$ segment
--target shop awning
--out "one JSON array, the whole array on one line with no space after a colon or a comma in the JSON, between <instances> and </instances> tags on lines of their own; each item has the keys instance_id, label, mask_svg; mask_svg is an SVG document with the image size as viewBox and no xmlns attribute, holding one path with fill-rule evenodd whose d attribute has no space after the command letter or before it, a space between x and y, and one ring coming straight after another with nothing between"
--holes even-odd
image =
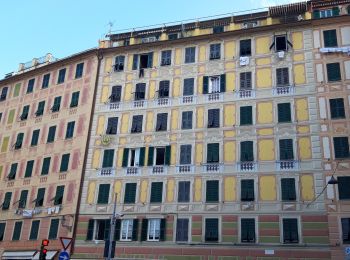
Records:
<instances>
[{"instance_id":1,"label":"shop awning","mask_svg":"<svg viewBox=\"0 0 350 260\"><path fill-rule=\"evenodd\" d=\"M48 251L46 255L46 259L49 260L53 259L54 257L57 253L57 251ZM40 252L39 252L31 259L35 260L39 260Z\"/></svg>"},{"instance_id":2,"label":"shop awning","mask_svg":"<svg viewBox=\"0 0 350 260\"><path fill-rule=\"evenodd\" d=\"M32 259L36 251L22 251L18 252L18 251L13 252L9 251L5 251L2 255L2 258L0 258L5 260L10 259Z\"/></svg>"}]
</instances>

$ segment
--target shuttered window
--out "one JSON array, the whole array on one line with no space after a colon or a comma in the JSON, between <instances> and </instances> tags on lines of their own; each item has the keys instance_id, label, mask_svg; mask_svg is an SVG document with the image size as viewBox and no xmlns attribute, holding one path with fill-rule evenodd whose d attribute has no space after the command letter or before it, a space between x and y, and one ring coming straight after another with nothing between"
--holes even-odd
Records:
<instances>
[{"instance_id":1,"label":"shuttered window","mask_svg":"<svg viewBox=\"0 0 350 260\"><path fill-rule=\"evenodd\" d=\"M3 241L5 233L6 223L0 223L0 241Z\"/></svg>"},{"instance_id":2,"label":"shuttered window","mask_svg":"<svg viewBox=\"0 0 350 260\"><path fill-rule=\"evenodd\" d=\"M296 199L295 178L282 178L281 181L282 200L283 201L295 201Z\"/></svg>"},{"instance_id":3,"label":"shuttered window","mask_svg":"<svg viewBox=\"0 0 350 260\"><path fill-rule=\"evenodd\" d=\"M78 90L77 92L73 92L72 95L71 99L70 108L76 107L78 106L80 93Z\"/></svg>"},{"instance_id":4,"label":"shuttered window","mask_svg":"<svg viewBox=\"0 0 350 260\"><path fill-rule=\"evenodd\" d=\"M131 204L135 203L136 197L136 193L137 183L126 183L125 186L125 192L124 203L127 204L127 203Z\"/></svg>"},{"instance_id":5,"label":"shuttered window","mask_svg":"<svg viewBox=\"0 0 350 260\"><path fill-rule=\"evenodd\" d=\"M186 202L190 202L190 181L180 181L178 184L178 202L182 202L182 203Z\"/></svg>"},{"instance_id":6,"label":"shuttered window","mask_svg":"<svg viewBox=\"0 0 350 260\"><path fill-rule=\"evenodd\" d=\"M208 112L208 128L219 128L220 126L220 109L209 109Z\"/></svg>"},{"instance_id":7,"label":"shuttered window","mask_svg":"<svg viewBox=\"0 0 350 260\"><path fill-rule=\"evenodd\" d=\"M245 141L240 143L241 152L241 156L240 161L243 162L249 162L254 161L253 145L253 141Z\"/></svg>"},{"instance_id":8,"label":"shuttered window","mask_svg":"<svg viewBox=\"0 0 350 260\"><path fill-rule=\"evenodd\" d=\"M50 165L51 159L51 157L47 157L43 159L42 169L41 171L41 175L47 175L49 172Z\"/></svg>"},{"instance_id":9,"label":"shuttered window","mask_svg":"<svg viewBox=\"0 0 350 260\"><path fill-rule=\"evenodd\" d=\"M135 101L140 100L144 100L145 98L145 90L146 84L144 83L138 83L137 85L136 83L135 99Z\"/></svg>"},{"instance_id":10,"label":"shuttered window","mask_svg":"<svg viewBox=\"0 0 350 260\"><path fill-rule=\"evenodd\" d=\"M283 219L283 242L286 243L297 243L299 242L298 233L298 223L297 219Z\"/></svg>"},{"instance_id":11,"label":"shuttered window","mask_svg":"<svg viewBox=\"0 0 350 260\"><path fill-rule=\"evenodd\" d=\"M194 94L194 78L188 78L184 79L184 84L183 95L186 96L190 96Z\"/></svg>"},{"instance_id":12,"label":"shuttered window","mask_svg":"<svg viewBox=\"0 0 350 260\"><path fill-rule=\"evenodd\" d=\"M28 117L29 110L30 106L29 105L25 105L24 107L23 105L22 113L20 117L21 122L22 121L27 119Z\"/></svg>"},{"instance_id":13,"label":"shuttered window","mask_svg":"<svg viewBox=\"0 0 350 260\"><path fill-rule=\"evenodd\" d=\"M218 202L219 200L219 181L217 180L211 180L206 182L206 202Z\"/></svg>"},{"instance_id":14,"label":"shuttered window","mask_svg":"<svg viewBox=\"0 0 350 260\"><path fill-rule=\"evenodd\" d=\"M278 122L281 123L286 123L291 122L291 107L290 103L279 103L278 106Z\"/></svg>"},{"instance_id":15,"label":"shuttered window","mask_svg":"<svg viewBox=\"0 0 350 260\"><path fill-rule=\"evenodd\" d=\"M16 142L14 146L14 149L21 149L22 147L24 135L24 133L18 133L17 136Z\"/></svg>"},{"instance_id":16,"label":"shuttered window","mask_svg":"<svg viewBox=\"0 0 350 260\"><path fill-rule=\"evenodd\" d=\"M3 87L1 91L0 101L6 100L8 89L8 87Z\"/></svg>"},{"instance_id":17,"label":"shuttered window","mask_svg":"<svg viewBox=\"0 0 350 260\"><path fill-rule=\"evenodd\" d=\"M335 99L330 99L329 101L330 105L331 119L340 119L345 118L345 112L344 103L344 99L342 98L337 98Z\"/></svg>"},{"instance_id":18,"label":"shuttered window","mask_svg":"<svg viewBox=\"0 0 350 260\"><path fill-rule=\"evenodd\" d=\"M185 50L185 63L194 63L195 61L195 55L196 47L187 47Z\"/></svg>"},{"instance_id":19,"label":"shuttered window","mask_svg":"<svg viewBox=\"0 0 350 260\"><path fill-rule=\"evenodd\" d=\"M161 66L171 65L171 52L172 54L171 50L164 50L166 51L162 51L161 54Z\"/></svg>"},{"instance_id":20,"label":"shuttered window","mask_svg":"<svg viewBox=\"0 0 350 260\"><path fill-rule=\"evenodd\" d=\"M33 91L35 81L34 77L32 80L31 78L28 82L27 89L26 93L32 93Z\"/></svg>"},{"instance_id":21,"label":"shuttered window","mask_svg":"<svg viewBox=\"0 0 350 260\"><path fill-rule=\"evenodd\" d=\"M141 133L142 131L142 125L143 119L143 115L136 115L134 116L133 117L131 131L131 133Z\"/></svg>"},{"instance_id":22,"label":"shuttered window","mask_svg":"<svg viewBox=\"0 0 350 260\"><path fill-rule=\"evenodd\" d=\"M31 161L27 161L25 173L24 177L27 178L32 176L33 168L34 164L34 160L29 160Z\"/></svg>"},{"instance_id":23,"label":"shuttered window","mask_svg":"<svg viewBox=\"0 0 350 260\"><path fill-rule=\"evenodd\" d=\"M252 76L251 72L244 72L240 73L240 89L243 90L251 90L252 88Z\"/></svg>"},{"instance_id":24,"label":"shuttered window","mask_svg":"<svg viewBox=\"0 0 350 260\"><path fill-rule=\"evenodd\" d=\"M152 182L151 187L150 203L161 203L162 201L163 183L164 182Z\"/></svg>"},{"instance_id":25,"label":"shuttered window","mask_svg":"<svg viewBox=\"0 0 350 260\"><path fill-rule=\"evenodd\" d=\"M328 80L329 82L333 82L340 81L341 80L340 65L339 63L329 63L325 66L327 67L327 72Z\"/></svg>"},{"instance_id":26,"label":"shuttered window","mask_svg":"<svg viewBox=\"0 0 350 260\"><path fill-rule=\"evenodd\" d=\"M253 122L252 117L252 106L242 106L244 107L240 107L240 125L252 125Z\"/></svg>"},{"instance_id":27,"label":"shuttered window","mask_svg":"<svg viewBox=\"0 0 350 260\"><path fill-rule=\"evenodd\" d=\"M221 44L211 44L210 47L210 55L209 59L211 60L220 59L221 55Z\"/></svg>"},{"instance_id":28,"label":"shuttered window","mask_svg":"<svg viewBox=\"0 0 350 260\"><path fill-rule=\"evenodd\" d=\"M292 160L294 159L293 144L293 140L291 139L283 139L279 140L279 146L280 156L280 160Z\"/></svg>"},{"instance_id":29,"label":"shuttered window","mask_svg":"<svg viewBox=\"0 0 350 260\"><path fill-rule=\"evenodd\" d=\"M336 30L334 29L332 30L327 30L323 31L324 43L324 47L336 47L338 46L337 41L337 37Z\"/></svg>"},{"instance_id":30,"label":"shuttered window","mask_svg":"<svg viewBox=\"0 0 350 260\"><path fill-rule=\"evenodd\" d=\"M157 114L157 120L156 127L156 131L166 131L167 129L167 122L168 114L166 113L161 113Z\"/></svg>"},{"instance_id":31,"label":"shuttered window","mask_svg":"<svg viewBox=\"0 0 350 260\"><path fill-rule=\"evenodd\" d=\"M338 180L338 184L339 200L349 200L350 198L350 188L349 190L350 184L350 177L346 176L340 177L340 176L336 179Z\"/></svg>"},{"instance_id":32,"label":"shuttered window","mask_svg":"<svg viewBox=\"0 0 350 260\"><path fill-rule=\"evenodd\" d=\"M279 87L288 86L289 84L289 69L287 68L277 68L276 71L276 76L277 86Z\"/></svg>"},{"instance_id":33,"label":"shuttered window","mask_svg":"<svg viewBox=\"0 0 350 260\"><path fill-rule=\"evenodd\" d=\"M12 238L12 241L16 241L20 240L21 235L22 227L23 222L22 221L19 221L15 222Z\"/></svg>"},{"instance_id":34,"label":"shuttered window","mask_svg":"<svg viewBox=\"0 0 350 260\"><path fill-rule=\"evenodd\" d=\"M186 111L182 112L182 129L192 129L192 125L193 111Z\"/></svg>"},{"instance_id":35,"label":"shuttered window","mask_svg":"<svg viewBox=\"0 0 350 260\"><path fill-rule=\"evenodd\" d=\"M333 140L334 150L335 158L337 159L348 158L349 156L349 148L348 137L334 137Z\"/></svg>"},{"instance_id":36,"label":"shuttered window","mask_svg":"<svg viewBox=\"0 0 350 260\"><path fill-rule=\"evenodd\" d=\"M109 116L106 130L106 134L110 135L114 135L117 134L118 124L118 117L110 117Z\"/></svg>"},{"instance_id":37,"label":"shuttered window","mask_svg":"<svg viewBox=\"0 0 350 260\"><path fill-rule=\"evenodd\" d=\"M343 218L341 219L342 231L342 239L344 244L349 244L350 242L350 218ZM1 228L0 230L1 232Z\"/></svg>"},{"instance_id":38,"label":"shuttered window","mask_svg":"<svg viewBox=\"0 0 350 260\"><path fill-rule=\"evenodd\" d=\"M59 72L57 82L57 84L60 84L64 82L65 81L66 69L64 68L62 69L60 69Z\"/></svg>"},{"instance_id":39,"label":"shuttered window","mask_svg":"<svg viewBox=\"0 0 350 260\"><path fill-rule=\"evenodd\" d=\"M64 191L65 186L61 185L62 186L57 186L56 191L56 193L54 199L54 205L61 205L63 201Z\"/></svg>"},{"instance_id":40,"label":"shuttered window","mask_svg":"<svg viewBox=\"0 0 350 260\"><path fill-rule=\"evenodd\" d=\"M122 86L118 85L112 87L112 92L110 97L109 98L111 103L113 103L120 102L121 100L121 96Z\"/></svg>"},{"instance_id":41,"label":"shuttered window","mask_svg":"<svg viewBox=\"0 0 350 260\"><path fill-rule=\"evenodd\" d=\"M154 162L154 147L149 147L147 164L148 166L159 165L170 165L171 145L164 147L157 147L155 153L156 158L155 159L155 165Z\"/></svg>"},{"instance_id":42,"label":"shuttered window","mask_svg":"<svg viewBox=\"0 0 350 260\"><path fill-rule=\"evenodd\" d=\"M51 107L52 112L58 112L60 109L61 101L62 97L60 96L58 96L54 98L54 102L52 108Z\"/></svg>"},{"instance_id":43,"label":"shuttered window","mask_svg":"<svg viewBox=\"0 0 350 260\"><path fill-rule=\"evenodd\" d=\"M54 142L56 130L56 126L51 126L49 129L48 133L47 142L47 143L51 143Z\"/></svg>"},{"instance_id":44,"label":"shuttered window","mask_svg":"<svg viewBox=\"0 0 350 260\"><path fill-rule=\"evenodd\" d=\"M33 220L32 222L29 238L29 240L37 240L38 237L38 233L40 224L40 220Z\"/></svg>"},{"instance_id":45,"label":"shuttered window","mask_svg":"<svg viewBox=\"0 0 350 260\"><path fill-rule=\"evenodd\" d=\"M75 121L71 121L73 122L68 122L66 130L66 134L65 138L68 139L73 137L75 125Z\"/></svg>"},{"instance_id":46,"label":"shuttered window","mask_svg":"<svg viewBox=\"0 0 350 260\"><path fill-rule=\"evenodd\" d=\"M241 220L241 242L246 243L254 243L256 239L255 236L255 219L243 218Z\"/></svg>"},{"instance_id":47,"label":"shuttered window","mask_svg":"<svg viewBox=\"0 0 350 260\"><path fill-rule=\"evenodd\" d=\"M80 63L76 65L75 79L81 78L83 76L84 64L85 63Z\"/></svg>"},{"instance_id":48,"label":"shuttered window","mask_svg":"<svg viewBox=\"0 0 350 260\"><path fill-rule=\"evenodd\" d=\"M36 146L38 144L40 129L37 129L32 132L31 146Z\"/></svg>"},{"instance_id":49,"label":"shuttered window","mask_svg":"<svg viewBox=\"0 0 350 260\"><path fill-rule=\"evenodd\" d=\"M12 163L10 168L10 172L8 176L7 175L8 180L14 180L16 176L18 165L18 163Z\"/></svg>"},{"instance_id":50,"label":"shuttered window","mask_svg":"<svg viewBox=\"0 0 350 260\"><path fill-rule=\"evenodd\" d=\"M254 180L250 179L248 180L241 180L241 201L253 201L255 200L254 185Z\"/></svg>"},{"instance_id":51,"label":"shuttered window","mask_svg":"<svg viewBox=\"0 0 350 260\"><path fill-rule=\"evenodd\" d=\"M100 184L99 187L98 197L97 200L97 204L108 204L109 198L110 184Z\"/></svg>"},{"instance_id":52,"label":"shuttered window","mask_svg":"<svg viewBox=\"0 0 350 260\"><path fill-rule=\"evenodd\" d=\"M170 81L168 80L164 80L159 82L159 87L158 94L159 98L165 98L169 97L169 91Z\"/></svg>"},{"instance_id":53,"label":"shuttered window","mask_svg":"<svg viewBox=\"0 0 350 260\"><path fill-rule=\"evenodd\" d=\"M4 210L8 210L10 206L11 202L12 192L6 192L5 195L4 200L2 205L2 209Z\"/></svg>"},{"instance_id":54,"label":"shuttered window","mask_svg":"<svg viewBox=\"0 0 350 260\"><path fill-rule=\"evenodd\" d=\"M88 241L92 240L93 238L94 228L95 220L93 219L89 219L88 224L86 239Z\"/></svg>"},{"instance_id":55,"label":"shuttered window","mask_svg":"<svg viewBox=\"0 0 350 260\"><path fill-rule=\"evenodd\" d=\"M284 35L277 35L279 36L275 36L275 50L278 51L286 51L288 50L287 37Z\"/></svg>"},{"instance_id":56,"label":"shuttered window","mask_svg":"<svg viewBox=\"0 0 350 260\"><path fill-rule=\"evenodd\" d=\"M241 40L240 43L240 56L251 56L251 39L247 39L245 40Z\"/></svg>"},{"instance_id":57,"label":"shuttered window","mask_svg":"<svg viewBox=\"0 0 350 260\"><path fill-rule=\"evenodd\" d=\"M48 239L57 239L59 223L59 219L51 219L51 221L49 231Z\"/></svg>"},{"instance_id":58,"label":"shuttered window","mask_svg":"<svg viewBox=\"0 0 350 260\"><path fill-rule=\"evenodd\" d=\"M39 188L37 192L37 196L35 200L35 207L39 207L43 206L44 199L45 195L45 188Z\"/></svg>"},{"instance_id":59,"label":"shuttered window","mask_svg":"<svg viewBox=\"0 0 350 260\"><path fill-rule=\"evenodd\" d=\"M191 164L191 153L192 147L189 143L189 145L181 145L180 148L180 164L183 165L187 164Z\"/></svg>"},{"instance_id":60,"label":"shuttered window","mask_svg":"<svg viewBox=\"0 0 350 260\"><path fill-rule=\"evenodd\" d=\"M68 169L69 162L70 156L70 154L63 154L61 159L60 172L66 172Z\"/></svg>"},{"instance_id":61,"label":"shuttered window","mask_svg":"<svg viewBox=\"0 0 350 260\"><path fill-rule=\"evenodd\" d=\"M209 218L205 219L205 241L208 242L218 242L219 238L219 220L216 218Z\"/></svg>"},{"instance_id":62,"label":"shuttered window","mask_svg":"<svg viewBox=\"0 0 350 260\"><path fill-rule=\"evenodd\" d=\"M108 168L113 167L114 155L114 151L115 153L114 149L107 149L105 150L104 151L103 160L102 164L102 168Z\"/></svg>"},{"instance_id":63,"label":"shuttered window","mask_svg":"<svg viewBox=\"0 0 350 260\"><path fill-rule=\"evenodd\" d=\"M207 163L218 163L219 161L219 143L211 143L207 144Z\"/></svg>"},{"instance_id":64,"label":"shuttered window","mask_svg":"<svg viewBox=\"0 0 350 260\"><path fill-rule=\"evenodd\" d=\"M110 219L104 219L102 220L96 220L96 227L95 240L105 240L105 241L109 239L110 223Z\"/></svg>"},{"instance_id":65,"label":"shuttered window","mask_svg":"<svg viewBox=\"0 0 350 260\"><path fill-rule=\"evenodd\" d=\"M22 190L20 196L20 198L18 202L18 208L22 208L22 209L26 207L28 194L28 190Z\"/></svg>"},{"instance_id":66,"label":"shuttered window","mask_svg":"<svg viewBox=\"0 0 350 260\"><path fill-rule=\"evenodd\" d=\"M42 87L44 89L48 87L49 85L50 78L50 74L48 74L50 73L46 74L43 76Z\"/></svg>"},{"instance_id":67,"label":"shuttered window","mask_svg":"<svg viewBox=\"0 0 350 260\"><path fill-rule=\"evenodd\" d=\"M38 107L36 112L35 113L36 116L40 116L43 115L45 106L45 101L42 101L38 103Z\"/></svg>"},{"instance_id":68,"label":"shuttered window","mask_svg":"<svg viewBox=\"0 0 350 260\"><path fill-rule=\"evenodd\" d=\"M180 242L184 242L188 241L188 235L189 223L189 219L179 218L178 217L176 224L176 241Z\"/></svg>"},{"instance_id":69,"label":"shuttered window","mask_svg":"<svg viewBox=\"0 0 350 260\"><path fill-rule=\"evenodd\" d=\"M124 70L125 56L121 55L120 56L116 56L115 60L114 69L115 72L123 71Z\"/></svg>"}]
</instances>

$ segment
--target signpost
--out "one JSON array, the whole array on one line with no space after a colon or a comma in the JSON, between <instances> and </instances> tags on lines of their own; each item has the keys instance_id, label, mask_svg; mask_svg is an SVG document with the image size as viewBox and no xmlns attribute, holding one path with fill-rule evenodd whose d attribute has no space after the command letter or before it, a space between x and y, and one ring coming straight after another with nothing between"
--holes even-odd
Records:
<instances>
[{"instance_id":1,"label":"signpost","mask_svg":"<svg viewBox=\"0 0 350 260\"><path fill-rule=\"evenodd\" d=\"M69 260L70 258L70 256L68 252L66 251L72 242L73 239L68 237L60 237L60 241L62 245L63 249L64 250L60 252L59 256L59 260Z\"/></svg>"},{"instance_id":2,"label":"signpost","mask_svg":"<svg viewBox=\"0 0 350 260\"><path fill-rule=\"evenodd\" d=\"M60 252L59 256L59 260L69 260L70 258L69 254L67 253L69 252L63 251L61 252Z\"/></svg>"}]
</instances>

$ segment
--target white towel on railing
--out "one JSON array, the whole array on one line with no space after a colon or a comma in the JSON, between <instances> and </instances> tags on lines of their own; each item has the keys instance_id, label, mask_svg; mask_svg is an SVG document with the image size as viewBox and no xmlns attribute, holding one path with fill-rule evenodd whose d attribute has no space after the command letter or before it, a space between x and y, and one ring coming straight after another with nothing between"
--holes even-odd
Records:
<instances>
[{"instance_id":1,"label":"white towel on railing","mask_svg":"<svg viewBox=\"0 0 350 260\"><path fill-rule=\"evenodd\" d=\"M240 57L240 66L245 66L249 65L249 57L243 56L244 57Z\"/></svg>"}]
</instances>

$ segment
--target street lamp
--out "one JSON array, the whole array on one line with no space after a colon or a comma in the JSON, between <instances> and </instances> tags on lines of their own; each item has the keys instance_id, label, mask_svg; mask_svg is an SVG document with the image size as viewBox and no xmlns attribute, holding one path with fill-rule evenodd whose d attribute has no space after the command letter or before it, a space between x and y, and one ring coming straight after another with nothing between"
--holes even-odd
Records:
<instances>
[{"instance_id":1,"label":"street lamp","mask_svg":"<svg viewBox=\"0 0 350 260\"><path fill-rule=\"evenodd\" d=\"M122 217L123 215L116 212L117 197L117 193L115 193L114 205L113 209L113 213L111 218L109 236L109 240L108 253L107 260L111 260L112 258L112 250L115 250L115 247L113 248L114 237L116 221L117 217Z\"/></svg>"}]
</instances>

